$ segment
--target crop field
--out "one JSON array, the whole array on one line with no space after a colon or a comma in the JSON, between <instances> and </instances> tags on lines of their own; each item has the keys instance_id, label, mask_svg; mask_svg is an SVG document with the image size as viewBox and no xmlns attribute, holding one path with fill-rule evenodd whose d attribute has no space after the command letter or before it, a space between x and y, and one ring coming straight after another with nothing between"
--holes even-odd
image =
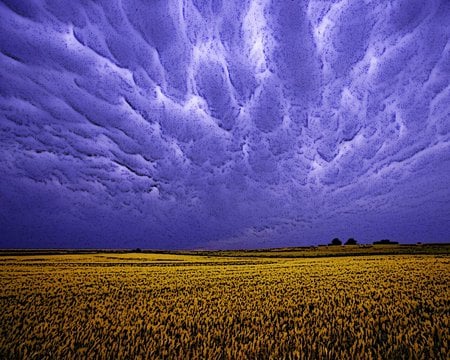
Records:
<instances>
[{"instance_id":1,"label":"crop field","mask_svg":"<svg viewBox=\"0 0 450 360\"><path fill-rule=\"evenodd\" d=\"M231 257L136 253L132 254L89 254L0 256L0 359L288 359L449 359L450 315L450 257L446 255L394 255L318 258Z\"/></svg>"}]
</instances>

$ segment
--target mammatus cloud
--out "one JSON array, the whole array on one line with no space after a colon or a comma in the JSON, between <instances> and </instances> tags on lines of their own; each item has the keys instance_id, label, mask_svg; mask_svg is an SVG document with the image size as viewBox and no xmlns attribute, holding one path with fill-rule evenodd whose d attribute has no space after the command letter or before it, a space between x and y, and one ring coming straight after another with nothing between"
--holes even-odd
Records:
<instances>
[{"instance_id":1,"label":"mammatus cloud","mask_svg":"<svg viewBox=\"0 0 450 360\"><path fill-rule=\"evenodd\" d=\"M18 1L7 0L0 3L0 246L5 247L86 247L208 248L276 246L325 243L333 236L353 236L363 242L389 237L402 241L449 241L450 224L450 2L442 0L344 1L177 1Z\"/></svg>"}]
</instances>

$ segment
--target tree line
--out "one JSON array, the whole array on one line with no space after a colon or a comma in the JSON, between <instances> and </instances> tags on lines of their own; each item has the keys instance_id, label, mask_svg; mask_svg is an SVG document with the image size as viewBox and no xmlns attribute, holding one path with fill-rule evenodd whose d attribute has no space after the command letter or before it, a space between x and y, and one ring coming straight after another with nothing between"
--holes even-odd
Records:
<instances>
[{"instance_id":1,"label":"tree line","mask_svg":"<svg viewBox=\"0 0 450 360\"><path fill-rule=\"evenodd\" d=\"M398 244L398 242L389 240L390 239L382 239L384 240L374 241L373 244L376 245L393 245ZM344 245L357 245L357 240L356 240L353 238L348 238ZM342 245L342 241L338 238L337 237L333 239L329 245Z\"/></svg>"}]
</instances>

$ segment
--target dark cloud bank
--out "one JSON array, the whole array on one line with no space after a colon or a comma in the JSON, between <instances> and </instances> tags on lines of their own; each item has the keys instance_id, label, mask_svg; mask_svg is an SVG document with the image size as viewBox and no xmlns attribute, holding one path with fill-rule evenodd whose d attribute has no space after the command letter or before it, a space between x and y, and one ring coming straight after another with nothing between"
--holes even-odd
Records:
<instances>
[{"instance_id":1,"label":"dark cloud bank","mask_svg":"<svg viewBox=\"0 0 450 360\"><path fill-rule=\"evenodd\" d=\"M361 243L389 237L402 242L450 241L450 2L445 0L338 1L201 0L117 1L8 0L0 3L0 247L133 247L156 248L243 248L327 243L333 236L356 237Z\"/></svg>"}]
</instances>

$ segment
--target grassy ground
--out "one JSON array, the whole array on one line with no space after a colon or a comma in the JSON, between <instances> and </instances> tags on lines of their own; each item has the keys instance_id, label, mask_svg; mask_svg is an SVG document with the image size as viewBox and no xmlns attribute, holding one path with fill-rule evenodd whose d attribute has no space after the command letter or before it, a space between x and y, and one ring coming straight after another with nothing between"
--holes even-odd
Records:
<instances>
[{"instance_id":1,"label":"grassy ground","mask_svg":"<svg viewBox=\"0 0 450 360\"><path fill-rule=\"evenodd\" d=\"M99 249L65 249L61 250L55 249L20 249L0 250L0 256L10 256L63 255L113 254L112 256L119 254L141 253L146 254L157 254L211 257L256 257L261 258L265 257L274 258L311 258L320 257L353 256L390 255L450 255L450 243L443 243L439 244L422 244L418 245L414 244L405 245L401 244L389 245L356 245L334 246L321 246L299 247L265 249L243 250L228 250L206 251L201 250L191 251L163 251L142 249L138 252L135 250L126 250L122 249L114 250L109 249L105 250Z\"/></svg>"},{"instance_id":2,"label":"grassy ground","mask_svg":"<svg viewBox=\"0 0 450 360\"><path fill-rule=\"evenodd\" d=\"M197 252L197 254L222 256L243 257L263 257L298 258L346 256L359 256L382 255L411 255L416 254L427 255L450 255L450 244L405 245L394 244L396 245L356 245L334 246L301 247L283 248L263 250L218 251L208 252Z\"/></svg>"}]
</instances>

